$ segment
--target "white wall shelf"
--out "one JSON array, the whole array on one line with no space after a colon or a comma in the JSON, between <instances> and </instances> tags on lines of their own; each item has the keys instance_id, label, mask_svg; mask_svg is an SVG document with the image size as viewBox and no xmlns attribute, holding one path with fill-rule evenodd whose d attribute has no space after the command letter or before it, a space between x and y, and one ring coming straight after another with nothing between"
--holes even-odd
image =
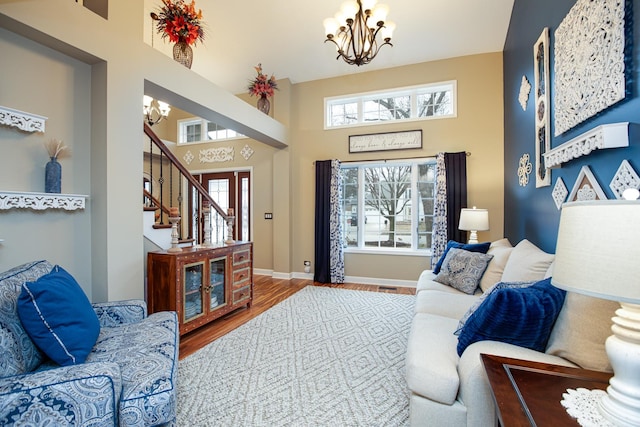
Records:
<instances>
[{"instance_id":1,"label":"white wall shelf","mask_svg":"<svg viewBox=\"0 0 640 427\"><path fill-rule=\"evenodd\" d=\"M556 147L544 154L546 168L556 168L569 161L589 154L596 149L601 149L625 147L629 147L628 128L629 122L621 122L612 124L602 125L588 131L579 136Z\"/></svg>"},{"instance_id":2,"label":"white wall shelf","mask_svg":"<svg viewBox=\"0 0 640 427\"><path fill-rule=\"evenodd\" d=\"M27 132L45 132L45 123L47 117L25 112L2 106L0 106L0 125L4 125L16 127Z\"/></svg>"},{"instance_id":3,"label":"white wall shelf","mask_svg":"<svg viewBox=\"0 0 640 427\"><path fill-rule=\"evenodd\" d=\"M80 210L85 208L85 203L88 196L84 195L49 193L0 191L0 210L6 210L19 208L26 209L40 210L55 209L63 209L69 211Z\"/></svg>"}]
</instances>

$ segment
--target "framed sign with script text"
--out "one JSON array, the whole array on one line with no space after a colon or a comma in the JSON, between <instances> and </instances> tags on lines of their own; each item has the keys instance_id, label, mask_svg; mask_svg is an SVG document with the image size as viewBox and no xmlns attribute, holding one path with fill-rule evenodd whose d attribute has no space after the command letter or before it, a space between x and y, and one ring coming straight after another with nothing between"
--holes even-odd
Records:
<instances>
[{"instance_id":1,"label":"framed sign with script text","mask_svg":"<svg viewBox=\"0 0 640 427\"><path fill-rule=\"evenodd\" d=\"M418 149L422 148L422 130L407 131L386 133L359 135L355 135L349 136L349 153L353 153L379 151L395 150L414 149Z\"/></svg>"}]
</instances>

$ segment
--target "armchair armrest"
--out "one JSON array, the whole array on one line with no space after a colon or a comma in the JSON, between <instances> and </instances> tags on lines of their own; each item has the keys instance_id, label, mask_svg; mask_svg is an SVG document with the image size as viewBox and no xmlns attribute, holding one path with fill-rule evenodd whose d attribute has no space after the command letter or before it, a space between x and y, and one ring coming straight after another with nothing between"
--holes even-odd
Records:
<instances>
[{"instance_id":1,"label":"armchair armrest","mask_svg":"<svg viewBox=\"0 0 640 427\"><path fill-rule=\"evenodd\" d=\"M118 301L102 303L96 303L92 304L100 322L100 327L110 327L125 324L136 323L147 317L147 307L145 301L141 300L125 300L121 301Z\"/></svg>"},{"instance_id":2,"label":"armchair armrest","mask_svg":"<svg viewBox=\"0 0 640 427\"><path fill-rule=\"evenodd\" d=\"M117 426L118 414L118 405L122 390L120 370L117 363L88 363L74 366L62 367L15 376L0 378L0 425L8 425L37 424L39 420L47 419L52 424L63 426Z\"/></svg>"}]
</instances>

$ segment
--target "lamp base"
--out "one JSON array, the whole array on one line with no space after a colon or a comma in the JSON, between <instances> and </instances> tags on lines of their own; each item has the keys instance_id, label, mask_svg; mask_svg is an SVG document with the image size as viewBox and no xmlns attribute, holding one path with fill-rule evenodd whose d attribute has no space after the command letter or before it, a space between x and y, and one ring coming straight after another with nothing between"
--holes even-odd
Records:
<instances>
[{"instance_id":1,"label":"lamp base","mask_svg":"<svg viewBox=\"0 0 640 427\"><path fill-rule=\"evenodd\" d=\"M478 239L477 232L476 230L471 230L470 233L468 243L471 244L476 244L478 243Z\"/></svg>"},{"instance_id":2,"label":"lamp base","mask_svg":"<svg viewBox=\"0 0 640 427\"><path fill-rule=\"evenodd\" d=\"M616 316L612 319L614 323L612 330L614 334L606 340L605 347L615 375L610 380L610 384L607 390L607 394L600 403L600 411L605 418L615 425L635 427L640 426L640 304L621 303L622 308L616 310Z\"/></svg>"}]
</instances>

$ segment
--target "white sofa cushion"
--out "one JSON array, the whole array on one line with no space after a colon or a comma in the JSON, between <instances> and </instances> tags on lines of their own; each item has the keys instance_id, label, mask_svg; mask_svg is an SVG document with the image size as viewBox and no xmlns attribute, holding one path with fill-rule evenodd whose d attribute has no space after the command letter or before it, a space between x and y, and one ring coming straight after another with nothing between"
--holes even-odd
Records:
<instances>
[{"instance_id":1,"label":"white sofa cushion","mask_svg":"<svg viewBox=\"0 0 640 427\"><path fill-rule=\"evenodd\" d=\"M422 291L416 296L415 309L415 313L427 313L447 317L458 320L482 297L479 295L470 295L459 292L458 293L444 292L436 290Z\"/></svg>"},{"instance_id":2,"label":"white sofa cushion","mask_svg":"<svg viewBox=\"0 0 640 427\"><path fill-rule=\"evenodd\" d=\"M486 292L489 288L502 280L503 271L511 253L514 249L509 240L505 238L498 241L492 242L487 254L494 255L490 262L480 281L480 287L483 292Z\"/></svg>"},{"instance_id":3,"label":"white sofa cushion","mask_svg":"<svg viewBox=\"0 0 640 427\"><path fill-rule=\"evenodd\" d=\"M501 281L506 282L517 282L538 281L544 279L555 257L553 254L549 254L543 251L527 240L524 239L516 245L511 253L505 266Z\"/></svg>"},{"instance_id":4,"label":"white sofa cushion","mask_svg":"<svg viewBox=\"0 0 640 427\"><path fill-rule=\"evenodd\" d=\"M585 369L613 372L605 350L604 344L607 337L611 335L611 319L620 306L618 302L591 297L571 292L567 292L563 308L558 316L547 345L546 353L559 356L572 362Z\"/></svg>"},{"instance_id":5,"label":"white sofa cushion","mask_svg":"<svg viewBox=\"0 0 640 427\"><path fill-rule=\"evenodd\" d=\"M458 339L453 333L457 327L458 320L441 316L423 313L418 313L414 316L408 342L406 366L407 383L410 390L414 393L425 397L434 401L449 405L453 404L457 396L459 384L459 376L457 371L458 357L456 350Z\"/></svg>"}]
</instances>

